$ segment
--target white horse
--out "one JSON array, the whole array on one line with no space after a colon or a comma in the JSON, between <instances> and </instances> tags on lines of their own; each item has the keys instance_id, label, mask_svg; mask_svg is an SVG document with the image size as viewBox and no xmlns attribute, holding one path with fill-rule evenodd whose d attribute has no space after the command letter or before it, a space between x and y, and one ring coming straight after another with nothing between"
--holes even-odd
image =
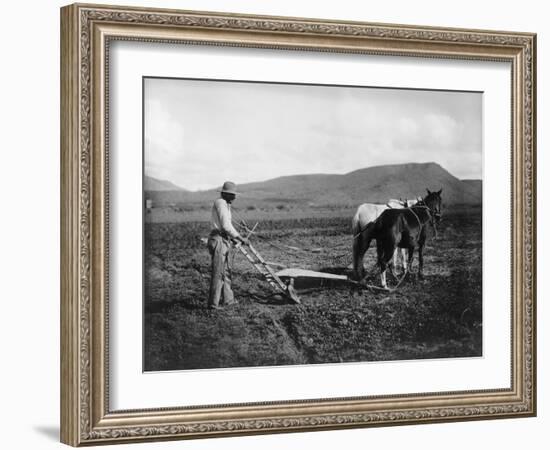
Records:
<instances>
[{"instance_id":1,"label":"white horse","mask_svg":"<svg viewBox=\"0 0 550 450\"><path fill-rule=\"evenodd\" d=\"M370 245L369 230L376 220L384 210L392 208L395 209L407 208L417 203L419 199L409 199L403 200L391 199L385 204L375 204L365 203L359 206L352 220L353 246L353 271L354 277L358 280L362 280L364 276L363 258ZM407 253L406 249L401 249L403 270L407 272ZM397 265L397 249L393 257L393 263L390 269L393 274L393 267Z\"/></svg>"},{"instance_id":2,"label":"white horse","mask_svg":"<svg viewBox=\"0 0 550 450\"><path fill-rule=\"evenodd\" d=\"M403 208L407 208L415 205L420 201L422 200L422 197L418 197L414 199L391 199L385 204L390 208L396 209Z\"/></svg>"},{"instance_id":3,"label":"white horse","mask_svg":"<svg viewBox=\"0 0 550 450\"><path fill-rule=\"evenodd\" d=\"M415 199L408 199L402 200L404 207L408 208L415 205L422 200L422 197L418 197Z\"/></svg>"}]
</instances>

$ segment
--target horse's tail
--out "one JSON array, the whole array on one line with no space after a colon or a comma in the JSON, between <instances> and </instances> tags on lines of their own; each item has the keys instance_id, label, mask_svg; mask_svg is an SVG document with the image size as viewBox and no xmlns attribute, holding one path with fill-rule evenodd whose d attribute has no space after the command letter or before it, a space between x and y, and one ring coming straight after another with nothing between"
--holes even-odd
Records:
<instances>
[{"instance_id":1,"label":"horse's tail","mask_svg":"<svg viewBox=\"0 0 550 450\"><path fill-rule=\"evenodd\" d=\"M353 242L352 246L353 260L353 277L357 280L362 280L364 276L363 258L370 244L370 230L372 223L366 225L362 224L360 212L358 211L352 219L352 230Z\"/></svg>"},{"instance_id":2,"label":"horse's tail","mask_svg":"<svg viewBox=\"0 0 550 450\"><path fill-rule=\"evenodd\" d=\"M351 229L353 236L354 236L361 232L361 226L360 221L359 212L357 212L352 219L351 225Z\"/></svg>"}]
</instances>

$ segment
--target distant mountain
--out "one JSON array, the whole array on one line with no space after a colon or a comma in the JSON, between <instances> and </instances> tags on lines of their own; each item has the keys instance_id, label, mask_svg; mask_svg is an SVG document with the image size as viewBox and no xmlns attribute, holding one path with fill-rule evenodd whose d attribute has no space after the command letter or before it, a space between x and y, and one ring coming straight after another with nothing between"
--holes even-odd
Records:
<instances>
[{"instance_id":1,"label":"distant mountain","mask_svg":"<svg viewBox=\"0 0 550 450\"><path fill-rule=\"evenodd\" d=\"M463 179L462 182L468 192L470 192L472 195L481 200L482 196L482 180L476 179Z\"/></svg>"},{"instance_id":2,"label":"distant mountain","mask_svg":"<svg viewBox=\"0 0 550 450\"><path fill-rule=\"evenodd\" d=\"M146 175L144 177L144 191L180 191L184 192L185 190L169 181L157 179Z\"/></svg>"},{"instance_id":3,"label":"distant mountain","mask_svg":"<svg viewBox=\"0 0 550 450\"><path fill-rule=\"evenodd\" d=\"M426 189L435 190L443 189L442 194L444 204L481 204L481 180L460 180L436 163L408 163L404 164L378 166L361 169L343 175L333 174L318 174L285 176L261 182L242 184L237 187L240 193L238 201L240 205L254 204L258 201L285 204L305 204L311 206L329 206L334 205L353 206L365 202L384 203L393 198L413 198L426 195ZM179 192L160 192L154 195L156 203L199 203L208 202L219 195L216 189L206 191L194 192L185 191Z\"/></svg>"},{"instance_id":4,"label":"distant mountain","mask_svg":"<svg viewBox=\"0 0 550 450\"><path fill-rule=\"evenodd\" d=\"M475 190L467 188L463 182L451 174L437 163L409 163L408 164L390 165L372 167L352 172L343 176L343 185L346 191L355 202L364 200L383 204L389 198L413 198L427 195L427 189L432 191L442 189L442 196L444 204L481 204L481 193L477 194Z\"/></svg>"}]
</instances>

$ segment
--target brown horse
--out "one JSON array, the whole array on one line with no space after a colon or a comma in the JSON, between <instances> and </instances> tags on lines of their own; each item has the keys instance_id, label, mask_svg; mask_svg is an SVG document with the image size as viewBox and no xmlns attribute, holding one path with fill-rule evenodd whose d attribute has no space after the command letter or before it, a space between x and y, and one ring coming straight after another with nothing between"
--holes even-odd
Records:
<instances>
[{"instance_id":1,"label":"brown horse","mask_svg":"<svg viewBox=\"0 0 550 450\"><path fill-rule=\"evenodd\" d=\"M415 249L418 249L419 267L418 275L423 278L423 251L427 235L426 229L428 224L432 225L435 229L436 224L441 220L441 195L442 189L436 192L427 191L428 195L415 205L411 207L402 209L386 209L374 223L369 232L368 240L376 238L378 263L380 270L382 287L387 289L386 270L388 266L394 275L392 258L397 248L408 249L408 266L410 270L413 259Z\"/></svg>"},{"instance_id":2,"label":"brown horse","mask_svg":"<svg viewBox=\"0 0 550 450\"><path fill-rule=\"evenodd\" d=\"M371 238L369 237L370 229L381 213L387 209L398 209L410 207L422 200L419 196L417 199L391 199L385 204L377 204L365 203L359 206L352 220L353 246L353 279L360 281L365 277L363 264L364 256L370 246ZM398 261L398 253L400 253L402 261L403 271L407 272L407 257L405 249L400 249L400 252L395 252L393 260L393 266L396 266Z\"/></svg>"},{"instance_id":3,"label":"brown horse","mask_svg":"<svg viewBox=\"0 0 550 450\"><path fill-rule=\"evenodd\" d=\"M405 208L416 204L419 200L413 200L391 199L385 204L379 204L365 203L359 206L352 220L353 246L353 277L357 280L362 280L365 276L363 264L364 255L370 246L369 229L384 210L394 208ZM406 272L406 252L403 248L401 252L403 267ZM397 251L394 257L394 265L397 265Z\"/></svg>"}]
</instances>

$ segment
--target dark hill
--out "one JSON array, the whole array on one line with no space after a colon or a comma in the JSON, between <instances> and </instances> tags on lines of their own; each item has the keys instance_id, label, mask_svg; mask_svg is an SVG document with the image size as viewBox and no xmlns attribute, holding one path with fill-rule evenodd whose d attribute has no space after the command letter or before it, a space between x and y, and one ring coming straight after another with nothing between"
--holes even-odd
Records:
<instances>
[{"instance_id":1,"label":"dark hill","mask_svg":"<svg viewBox=\"0 0 550 450\"><path fill-rule=\"evenodd\" d=\"M426 189L435 190L443 189L442 196L445 204L473 204L481 203L481 196L476 194L474 190L467 188L463 182L435 163L409 163L406 164L379 166L358 170L345 175L342 185L350 197L355 202L367 201L378 203L386 202L390 198L413 198L426 195Z\"/></svg>"},{"instance_id":2,"label":"dark hill","mask_svg":"<svg viewBox=\"0 0 550 450\"><path fill-rule=\"evenodd\" d=\"M146 175L144 177L144 190L147 191L185 191L185 190L169 181L157 179Z\"/></svg>"},{"instance_id":3,"label":"dark hill","mask_svg":"<svg viewBox=\"0 0 550 450\"><path fill-rule=\"evenodd\" d=\"M462 182L468 192L475 197L480 199L479 203L481 203L482 195L482 180L476 179L463 179Z\"/></svg>"},{"instance_id":4,"label":"dark hill","mask_svg":"<svg viewBox=\"0 0 550 450\"><path fill-rule=\"evenodd\" d=\"M238 201L240 205L253 204L260 202L296 204L300 203L312 206L354 206L365 202L384 203L391 198L413 198L426 195L426 189L435 190L443 189L442 197L445 204L481 204L481 180L471 180L463 181L457 178L436 163L408 163L404 164L378 166L361 169L343 175L331 174L319 174L284 176L265 181L238 185L238 189L241 194ZM216 189L206 191L194 192L187 191L150 193L157 203L198 203L209 202L219 195Z\"/></svg>"}]
</instances>

